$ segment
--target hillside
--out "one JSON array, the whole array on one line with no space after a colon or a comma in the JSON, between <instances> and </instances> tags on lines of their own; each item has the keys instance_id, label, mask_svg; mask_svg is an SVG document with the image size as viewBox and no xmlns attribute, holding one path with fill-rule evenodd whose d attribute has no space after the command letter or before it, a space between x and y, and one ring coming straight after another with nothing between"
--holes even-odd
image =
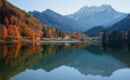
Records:
<instances>
[{"instance_id":1,"label":"hillside","mask_svg":"<svg viewBox=\"0 0 130 80\"><path fill-rule=\"evenodd\" d=\"M102 26L98 26L94 27L88 30L86 33L93 33L91 32L96 33L103 32L105 28Z\"/></svg>"},{"instance_id":2,"label":"hillside","mask_svg":"<svg viewBox=\"0 0 130 80\"><path fill-rule=\"evenodd\" d=\"M94 35L95 34L99 35L100 32L104 32L104 30L109 31L119 30L120 31L126 31L130 30L130 15L127 16L127 17L120 21L116 23L111 26L107 27L109 26L105 27L107 26L102 26L94 27L86 31L85 33L89 35Z\"/></svg>"},{"instance_id":3,"label":"hillside","mask_svg":"<svg viewBox=\"0 0 130 80\"><path fill-rule=\"evenodd\" d=\"M115 24L110 28L107 30L117 30L115 29L127 31L130 30L130 13L126 18L120 21Z\"/></svg>"},{"instance_id":4,"label":"hillside","mask_svg":"<svg viewBox=\"0 0 130 80\"><path fill-rule=\"evenodd\" d=\"M83 27L79 24L77 24L79 23L74 20L70 19L55 12L49 9L48 9L42 12L35 11L31 12L28 12L31 14L35 17L39 19L41 19L39 20L43 23L41 24L44 24L54 27L59 30L65 30L71 32L81 32L85 31L84 28L81 28Z\"/></svg>"},{"instance_id":5,"label":"hillside","mask_svg":"<svg viewBox=\"0 0 130 80\"><path fill-rule=\"evenodd\" d=\"M84 28L85 29L89 29L94 27L95 26L108 26L112 25L117 22L125 18L128 14L119 12L115 10L109 5L102 5L100 6L89 6L91 7L86 6L80 9L80 10L73 14L67 15L68 18L78 21Z\"/></svg>"},{"instance_id":6,"label":"hillside","mask_svg":"<svg viewBox=\"0 0 130 80\"><path fill-rule=\"evenodd\" d=\"M86 31L85 34L89 35L90 36L96 36L100 34L100 32L104 32L105 29L104 26L98 26L94 27Z\"/></svg>"},{"instance_id":7,"label":"hillside","mask_svg":"<svg viewBox=\"0 0 130 80\"><path fill-rule=\"evenodd\" d=\"M129 47L130 45L130 16L129 14L126 18L120 21L109 28L105 31L104 32L102 39L104 45L105 44L114 44L112 43L116 44L120 43L127 44Z\"/></svg>"},{"instance_id":8,"label":"hillside","mask_svg":"<svg viewBox=\"0 0 130 80\"><path fill-rule=\"evenodd\" d=\"M20 40L26 39L28 40L37 39L42 34L41 29L42 29L42 25L39 20L33 17L28 13L14 6L7 1L5 0L0 0L0 28L1 26L0 31L0 39L5 40L15 40L13 39Z\"/></svg>"}]
</instances>

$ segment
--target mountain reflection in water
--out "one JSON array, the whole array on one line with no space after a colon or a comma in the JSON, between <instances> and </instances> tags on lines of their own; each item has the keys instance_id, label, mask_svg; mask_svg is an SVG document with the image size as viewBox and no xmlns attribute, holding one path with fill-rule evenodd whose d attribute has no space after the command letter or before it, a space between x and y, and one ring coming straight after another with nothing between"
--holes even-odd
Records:
<instances>
[{"instance_id":1,"label":"mountain reflection in water","mask_svg":"<svg viewBox=\"0 0 130 80\"><path fill-rule=\"evenodd\" d=\"M128 74L130 73L130 52L128 46L124 44L124 45L106 45L87 43L0 43L0 80L74 80L124 80L129 80L130 78Z\"/></svg>"}]
</instances>

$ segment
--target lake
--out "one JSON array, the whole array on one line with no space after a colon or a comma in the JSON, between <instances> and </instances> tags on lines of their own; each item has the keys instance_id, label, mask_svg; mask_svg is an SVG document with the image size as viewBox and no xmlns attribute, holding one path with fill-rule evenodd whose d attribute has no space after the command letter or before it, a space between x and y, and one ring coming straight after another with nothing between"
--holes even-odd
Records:
<instances>
[{"instance_id":1,"label":"lake","mask_svg":"<svg viewBox=\"0 0 130 80\"><path fill-rule=\"evenodd\" d=\"M18 42L14 43L0 43L0 80L130 80L130 48L126 45L128 44L108 45L103 45L100 43L90 42L36 42L32 43L22 42Z\"/></svg>"}]
</instances>

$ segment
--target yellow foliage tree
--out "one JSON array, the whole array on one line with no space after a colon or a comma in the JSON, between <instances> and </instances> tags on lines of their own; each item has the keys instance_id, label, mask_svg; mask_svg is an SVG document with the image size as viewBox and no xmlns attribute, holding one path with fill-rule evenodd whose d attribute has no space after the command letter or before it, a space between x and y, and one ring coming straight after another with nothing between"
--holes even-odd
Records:
<instances>
[{"instance_id":1,"label":"yellow foliage tree","mask_svg":"<svg viewBox=\"0 0 130 80\"><path fill-rule=\"evenodd\" d=\"M52 37L52 29L50 27L48 30L49 37Z\"/></svg>"}]
</instances>

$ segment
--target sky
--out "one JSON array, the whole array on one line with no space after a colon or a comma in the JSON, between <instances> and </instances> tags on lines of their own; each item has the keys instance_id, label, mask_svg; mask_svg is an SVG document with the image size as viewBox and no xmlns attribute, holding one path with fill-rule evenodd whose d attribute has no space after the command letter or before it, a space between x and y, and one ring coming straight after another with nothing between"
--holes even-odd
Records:
<instances>
[{"instance_id":1,"label":"sky","mask_svg":"<svg viewBox=\"0 0 130 80\"><path fill-rule=\"evenodd\" d=\"M130 13L130 0L8 0L9 2L22 9L28 11L26 12L31 11L39 11L41 12L47 9L50 9L63 15L71 14L77 11L81 8L85 6L99 6L103 4L107 4L110 5L116 10L121 12Z\"/></svg>"}]
</instances>

